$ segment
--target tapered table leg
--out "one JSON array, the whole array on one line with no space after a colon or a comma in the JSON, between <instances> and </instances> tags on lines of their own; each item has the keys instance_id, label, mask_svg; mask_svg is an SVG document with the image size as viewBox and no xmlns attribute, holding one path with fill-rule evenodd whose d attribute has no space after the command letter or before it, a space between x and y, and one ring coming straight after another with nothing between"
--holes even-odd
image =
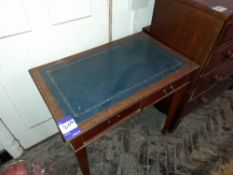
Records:
<instances>
[{"instance_id":1,"label":"tapered table leg","mask_svg":"<svg viewBox=\"0 0 233 175\"><path fill-rule=\"evenodd\" d=\"M79 162L80 167L83 174L84 175L90 175L90 173L88 161L87 152L85 147L81 149L75 153L75 155L77 159Z\"/></svg>"},{"instance_id":2,"label":"tapered table leg","mask_svg":"<svg viewBox=\"0 0 233 175\"><path fill-rule=\"evenodd\" d=\"M181 115L181 109L180 109L183 105L185 98L184 98L187 92L187 85L176 92L174 94L172 98L172 100L169 109L167 118L164 126L162 132L164 134L172 130L174 126L174 124L175 126L177 121L179 118L180 113Z\"/></svg>"}]
</instances>

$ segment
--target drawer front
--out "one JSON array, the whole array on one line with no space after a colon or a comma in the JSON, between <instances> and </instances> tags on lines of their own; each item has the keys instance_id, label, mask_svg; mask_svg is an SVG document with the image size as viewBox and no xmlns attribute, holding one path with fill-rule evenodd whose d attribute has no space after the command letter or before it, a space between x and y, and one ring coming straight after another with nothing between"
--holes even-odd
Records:
<instances>
[{"instance_id":1,"label":"drawer front","mask_svg":"<svg viewBox=\"0 0 233 175\"><path fill-rule=\"evenodd\" d=\"M121 122L129 118L134 114L138 113L140 110L140 102L137 102L131 106L117 114L116 114L107 120L102 123L97 125L93 128L76 137L70 141L70 143L72 146L73 150L77 151L84 146L89 145L93 140L94 142L95 138L104 133L108 129Z\"/></svg>"},{"instance_id":2,"label":"drawer front","mask_svg":"<svg viewBox=\"0 0 233 175\"><path fill-rule=\"evenodd\" d=\"M77 151L84 146L83 145L82 143L88 144L91 143L95 136L96 136L104 132L109 128L118 123L131 117L131 115L135 114L146 107L155 103L172 94L179 89L189 84L192 77L192 75L188 75L180 79L160 90L155 92L142 100L133 104L129 107L121 112L114 115L107 120L102 123L98 125L94 128L84 133L78 137L70 141L70 145L71 144L73 149Z\"/></svg>"},{"instance_id":3,"label":"drawer front","mask_svg":"<svg viewBox=\"0 0 233 175\"><path fill-rule=\"evenodd\" d=\"M223 30L220 36L220 38L217 45L221 45L233 39L233 22L229 23L225 25Z\"/></svg>"},{"instance_id":4,"label":"drawer front","mask_svg":"<svg viewBox=\"0 0 233 175\"><path fill-rule=\"evenodd\" d=\"M232 64L224 64L222 65L218 68L212 72L204 75L204 76L199 78L201 79L199 80L195 89L193 92L192 97L193 98L197 97L199 95L211 87L217 84L220 84L224 80L233 74L233 62L230 63Z\"/></svg>"},{"instance_id":5,"label":"drawer front","mask_svg":"<svg viewBox=\"0 0 233 175\"><path fill-rule=\"evenodd\" d=\"M222 83L211 88L207 91L198 97L194 99L191 100L187 105L184 110L184 113L187 114L189 113L200 106L201 105L206 105L212 100L222 93L232 85L233 85L233 78L232 76L230 77L222 82Z\"/></svg>"},{"instance_id":6,"label":"drawer front","mask_svg":"<svg viewBox=\"0 0 233 175\"><path fill-rule=\"evenodd\" d=\"M204 70L204 74L214 69L218 66L224 63L228 62L230 65L232 61L233 63L233 43L230 44L213 52L209 61L205 67Z\"/></svg>"},{"instance_id":7,"label":"drawer front","mask_svg":"<svg viewBox=\"0 0 233 175\"><path fill-rule=\"evenodd\" d=\"M159 91L155 92L152 94L144 98L142 105L142 108L144 108L148 106L152 105L161 100L172 94L179 89L183 87L188 85L191 81L190 81L192 77L189 75L184 77L179 80L175 81L177 82L172 83Z\"/></svg>"}]
</instances>

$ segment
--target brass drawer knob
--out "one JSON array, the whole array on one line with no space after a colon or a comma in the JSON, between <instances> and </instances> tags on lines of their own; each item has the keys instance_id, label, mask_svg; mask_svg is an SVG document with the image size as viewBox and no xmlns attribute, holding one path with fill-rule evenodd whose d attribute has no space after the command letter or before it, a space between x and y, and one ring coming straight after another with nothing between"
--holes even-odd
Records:
<instances>
[{"instance_id":1,"label":"brass drawer knob","mask_svg":"<svg viewBox=\"0 0 233 175\"><path fill-rule=\"evenodd\" d=\"M175 89L173 85L171 85L171 87L170 85L168 89L163 89L163 93L166 95L167 95L172 92L176 90Z\"/></svg>"},{"instance_id":2,"label":"brass drawer knob","mask_svg":"<svg viewBox=\"0 0 233 175\"><path fill-rule=\"evenodd\" d=\"M233 60L233 52L230 50L226 53L225 58L232 60Z\"/></svg>"},{"instance_id":3,"label":"brass drawer knob","mask_svg":"<svg viewBox=\"0 0 233 175\"><path fill-rule=\"evenodd\" d=\"M202 103L206 105L206 103L207 105L209 101L208 98L204 97L202 97L201 100Z\"/></svg>"},{"instance_id":4,"label":"brass drawer knob","mask_svg":"<svg viewBox=\"0 0 233 175\"><path fill-rule=\"evenodd\" d=\"M170 88L171 91L174 91L175 89L173 85L171 85Z\"/></svg>"},{"instance_id":5,"label":"brass drawer knob","mask_svg":"<svg viewBox=\"0 0 233 175\"><path fill-rule=\"evenodd\" d=\"M170 94L169 93L167 89L163 89L163 93L166 95Z\"/></svg>"},{"instance_id":6,"label":"brass drawer knob","mask_svg":"<svg viewBox=\"0 0 233 175\"><path fill-rule=\"evenodd\" d=\"M214 77L215 81L219 83L223 81L223 77L219 75L217 75Z\"/></svg>"}]
</instances>

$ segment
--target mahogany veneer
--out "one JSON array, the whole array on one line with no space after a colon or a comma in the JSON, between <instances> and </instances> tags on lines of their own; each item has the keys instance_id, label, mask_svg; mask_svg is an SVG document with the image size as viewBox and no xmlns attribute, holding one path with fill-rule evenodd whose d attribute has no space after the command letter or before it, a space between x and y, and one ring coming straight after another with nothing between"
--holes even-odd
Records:
<instances>
[{"instance_id":1,"label":"mahogany veneer","mask_svg":"<svg viewBox=\"0 0 233 175\"><path fill-rule=\"evenodd\" d=\"M144 29L144 31L165 44L199 64L201 68L198 73L186 98L186 102L184 104L180 104L180 108L183 108L184 114L187 114L201 104L207 104L211 100L233 84L233 79L231 78L233 74L233 0L227 0L222 1L216 0L157 0L155 6L151 26Z\"/></svg>"}]
</instances>

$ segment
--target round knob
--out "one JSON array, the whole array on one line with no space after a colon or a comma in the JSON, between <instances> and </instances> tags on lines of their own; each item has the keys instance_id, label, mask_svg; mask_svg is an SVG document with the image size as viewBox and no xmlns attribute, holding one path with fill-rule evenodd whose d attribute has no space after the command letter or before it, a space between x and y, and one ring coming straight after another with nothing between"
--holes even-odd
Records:
<instances>
[{"instance_id":1,"label":"round knob","mask_svg":"<svg viewBox=\"0 0 233 175\"><path fill-rule=\"evenodd\" d=\"M219 82L218 83L223 81L223 77L219 75L217 75L213 78L217 81L215 82Z\"/></svg>"},{"instance_id":2,"label":"round knob","mask_svg":"<svg viewBox=\"0 0 233 175\"><path fill-rule=\"evenodd\" d=\"M174 91L175 89L173 85L171 85L170 88L171 91Z\"/></svg>"},{"instance_id":3,"label":"round knob","mask_svg":"<svg viewBox=\"0 0 233 175\"><path fill-rule=\"evenodd\" d=\"M208 104L209 100L205 97L203 97L202 96L201 101L203 104Z\"/></svg>"},{"instance_id":4,"label":"round knob","mask_svg":"<svg viewBox=\"0 0 233 175\"><path fill-rule=\"evenodd\" d=\"M233 60L233 52L230 50L226 53L225 58L232 60Z\"/></svg>"},{"instance_id":5,"label":"round knob","mask_svg":"<svg viewBox=\"0 0 233 175\"><path fill-rule=\"evenodd\" d=\"M167 89L163 89L163 93L166 95L170 94L169 93Z\"/></svg>"}]
</instances>

